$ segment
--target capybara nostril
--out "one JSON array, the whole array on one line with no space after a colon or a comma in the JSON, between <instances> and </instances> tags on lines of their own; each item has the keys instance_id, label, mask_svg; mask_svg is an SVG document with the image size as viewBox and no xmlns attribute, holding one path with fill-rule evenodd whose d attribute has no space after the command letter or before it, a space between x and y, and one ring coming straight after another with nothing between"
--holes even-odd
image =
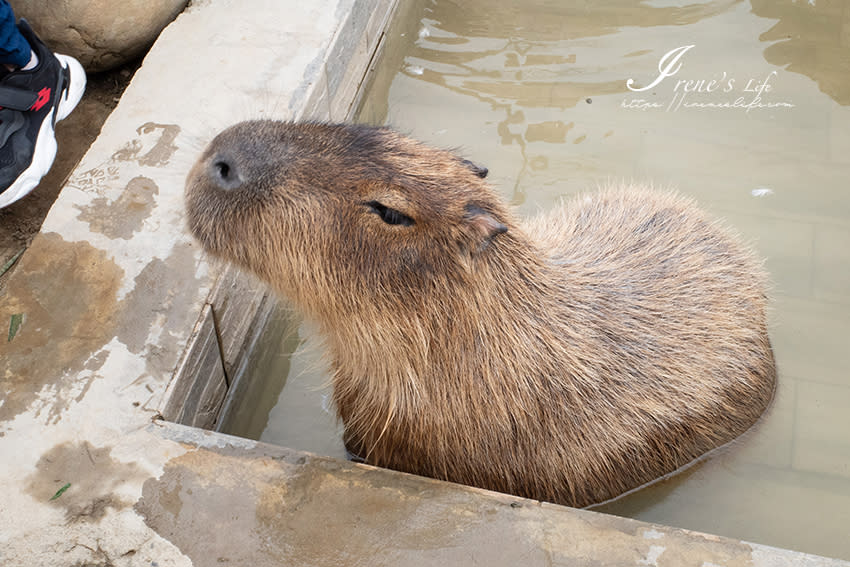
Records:
<instances>
[{"instance_id":1,"label":"capybara nostril","mask_svg":"<svg viewBox=\"0 0 850 567\"><path fill-rule=\"evenodd\" d=\"M217 156L209 162L210 164L208 169L211 180L221 189L230 190L236 189L242 185L243 179L234 163L233 159L223 156Z\"/></svg>"}]
</instances>

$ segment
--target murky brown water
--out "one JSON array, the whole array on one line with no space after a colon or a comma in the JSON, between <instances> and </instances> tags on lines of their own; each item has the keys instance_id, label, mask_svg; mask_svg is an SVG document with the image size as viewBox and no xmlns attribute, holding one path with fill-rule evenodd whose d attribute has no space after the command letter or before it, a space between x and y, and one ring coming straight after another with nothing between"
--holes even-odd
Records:
<instances>
[{"instance_id":1,"label":"murky brown water","mask_svg":"<svg viewBox=\"0 0 850 567\"><path fill-rule=\"evenodd\" d=\"M407 11L388 34L385 55L359 116L364 121L389 124L440 147L459 147L467 157L490 168L490 179L523 215L550 207L562 197L614 180L650 181L657 185L678 187L752 239L765 258L775 284L771 334L781 374L777 404L757 431L690 471L602 507L602 511L850 560L850 212L850 3L839 0L773 0L685 2L620 0L603 3L551 1L436 1L404 3ZM328 390L318 347L296 347L308 333L303 326L256 372L270 377L260 397L273 400L285 374L289 378L268 416L259 403L247 404L223 425L226 431L335 456L343 455L337 427L327 405ZM653 85L661 67L673 74Z\"/></svg>"}]
</instances>

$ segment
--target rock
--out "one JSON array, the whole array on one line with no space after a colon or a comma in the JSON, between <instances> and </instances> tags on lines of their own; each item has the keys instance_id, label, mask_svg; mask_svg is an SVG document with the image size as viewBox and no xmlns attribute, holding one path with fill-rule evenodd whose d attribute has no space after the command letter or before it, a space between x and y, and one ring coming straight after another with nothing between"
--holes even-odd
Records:
<instances>
[{"instance_id":1,"label":"rock","mask_svg":"<svg viewBox=\"0 0 850 567\"><path fill-rule=\"evenodd\" d=\"M161 31L187 4L188 0L125 0L118 2L99 0L11 0L17 18L25 18L39 36L53 51L76 57L88 72L104 71L140 56L150 47Z\"/></svg>"}]
</instances>

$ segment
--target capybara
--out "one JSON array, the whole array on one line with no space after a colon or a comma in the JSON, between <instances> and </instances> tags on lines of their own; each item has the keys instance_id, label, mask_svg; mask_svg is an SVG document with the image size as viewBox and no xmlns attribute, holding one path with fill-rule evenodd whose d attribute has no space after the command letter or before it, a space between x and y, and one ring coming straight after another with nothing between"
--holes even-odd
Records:
<instances>
[{"instance_id":1,"label":"capybara","mask_svg":"<svg viewBox=\"0 0 850 567\"><path fill-rule=\"evenodd\" d=\"M739 436L758 419L772 400L776 368L766 328L765 272L751 252L686 198L637 186L613 188L578 198L527 221L519 221L482 177L486 171L450 152L430 147L386 128L338 124L253 121L230 126L210 143L187 177L186 201L189 227L204 249L258 275L318 323L330 352L336 410L345 427L345 446L371 464L571 506L584 506L606 500L665 475Z\"/></svg>"}]
</instances>

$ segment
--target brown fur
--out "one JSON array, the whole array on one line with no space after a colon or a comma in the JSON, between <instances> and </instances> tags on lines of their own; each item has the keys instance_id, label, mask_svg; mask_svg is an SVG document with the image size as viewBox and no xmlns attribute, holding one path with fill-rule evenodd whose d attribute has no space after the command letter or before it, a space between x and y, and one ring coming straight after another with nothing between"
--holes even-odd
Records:
<instances>
[{"instance_id":1,"label":"brown fur","mask_svg":"<svg viewBox=\"0 0 850 567\"><path fill-rule=\"evenodd\" d=\"M749 251L686 199L633 186L581 197L527 222L518 222L471 164L446 151L434 149L387 129L342 125L254 122L238 124L216 137L186 181L189 228L209 252L257 273L319 323L332 355L334 399L346 429L346 445L372 464L577 507L603 501L668 473L740 435L758 419L772 398L776 370L766 328L764 271ZM387 224L374 203L403 212L414 224Z\"/></svg>"}]
</instances>

